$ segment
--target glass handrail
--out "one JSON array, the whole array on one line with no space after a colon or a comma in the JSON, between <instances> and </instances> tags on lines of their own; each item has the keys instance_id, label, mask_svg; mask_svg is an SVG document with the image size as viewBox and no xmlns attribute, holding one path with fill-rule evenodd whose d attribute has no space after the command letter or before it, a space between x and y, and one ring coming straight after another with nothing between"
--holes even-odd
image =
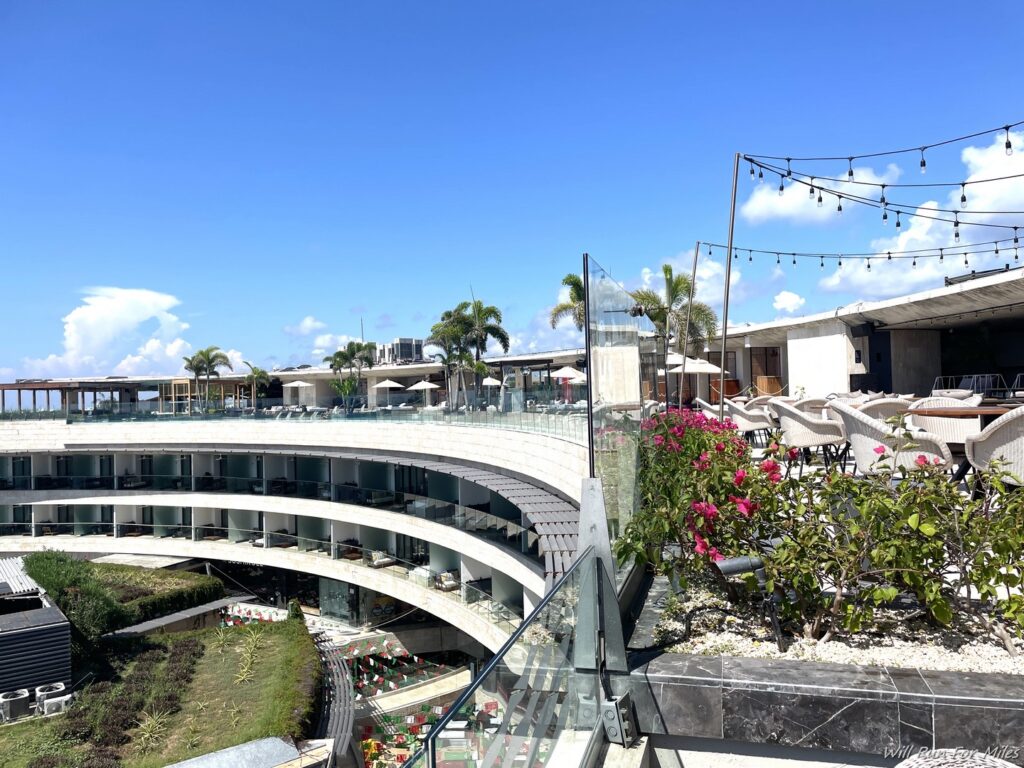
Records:
<instances>
[{"instance_id":1,"label":"glass handrail","mask_svg":"<svg viewBox=\"0 0 1024 768\"><path fill-rule=\"evenodd\" d=\"M590 625L597 615L596 590L592 578L598 566L592 548L587 548L453 705L435 723L423 741L422 749L404 764L409 768L438 768L445 765L480 766L515 764L559 768L584 765L600 725L597 715L601 691L598 675L597 645L588 635L596 628Z\"/></svg>"},{"instance_id":2,"label":"glass handrail","mask_svg":"<svg viewBox=\"0 0 1024 768\"><path fill-rule=\"evenodd\" d=\"M321 481L291 480L284 478L217 477L202 475L184 475L134 474L111 476L42 474L29 477L14 477L0 478L0 490L114 490L248 493L258 495L279 495L359 505L414 516L476 535L504 548L539 561L538 550L539 534L515 522L483 511L417 494Z\"/></svg>"}]
</instances>

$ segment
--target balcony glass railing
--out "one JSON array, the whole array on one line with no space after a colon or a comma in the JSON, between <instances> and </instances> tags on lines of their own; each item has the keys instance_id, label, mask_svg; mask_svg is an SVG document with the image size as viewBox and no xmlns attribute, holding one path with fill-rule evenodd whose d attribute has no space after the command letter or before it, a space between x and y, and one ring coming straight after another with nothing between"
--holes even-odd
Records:
<instances>
[{"instance_id":1,"label":"balcony glass railing","mask_svg":"<svg viewBox=\"0 0 1024 768\"><path fill-rule=\"evenodd\" d=\"M284 478L261 479L244 477L229 477L162 475L124 475L101 477L81 475L55 476L46 474L15 478L0 478L0 490L105 490L222 492L295 497L351 504L409 515L458 529L518 554L540 562L537 533L513 521L471 508L415 494L318 481L301 481Z\"/></svg>"},{"instance_id":2,"label":"balcony glass railing","mask_svg":"<svg viewBox=\"0 0 1024 768\"><path fill-rule=\"evenodd\" d=\"M490 623L510 634L521 624L521 610L495 600L490 593L472 584L460 582L453 571L434 572L424 563L409 562L383 550L362 547L354 542L333 542L328 538L304 536L285 530L272 531L211 524L189 524L170 522L150 524L131 521L104 522L78 520L71 522L37 521L33 526L25 523L22 528L10 531L10 535L30 533L34 526L35 536L115 536L119 538L145 537L163 539L178 539L237 547L277 548L299 552L312 557L346 561L350 564L384 572L418 586L434 590L452 600L470 607ZM17 526L22 524L0 524L0 531L7 530L6 526Z\"/></svg>"},{"instance_id":3,"label":"balcony glass railing","mask_svg":"<svg viewBox=\"0 0 1024 768\"><path fill-rule=\"evenodd\" d=\"M563 768L588 765L600 741L598 714L602 693L599 677L597 633L597 591L594 580L598 565L591 549L586 550L453 706L439 720L424 739L421 750L403 764L411 768L440 768L457 765L467 768L508 765ZM391 755L398 764L405 756Z\"/></svg>"},{"instance_id":4,"label":"balcony glass railing","mask_svg":"<svg viewBox=\"0 0 1024 768\"><path fill-rule=\"evenodd\" d=\"M143 422L228 420L254 420L296 423L327 424L350 420L454 425L503 429L540 433L587 445L587 426L585 394L573 393L579 399L568 402L547 402L547 396L537 400L519 400L522 404L513 410L466 410L452 411L434 408L384 406L350 411L343 407L275 406L268 408L209 409L205 411L157 411L135 405L116 405L107 408L83 411L45 410L10 410L0 413L0 421L30 420L81 423L122 421Z\"/></svg>"}]
</instances>

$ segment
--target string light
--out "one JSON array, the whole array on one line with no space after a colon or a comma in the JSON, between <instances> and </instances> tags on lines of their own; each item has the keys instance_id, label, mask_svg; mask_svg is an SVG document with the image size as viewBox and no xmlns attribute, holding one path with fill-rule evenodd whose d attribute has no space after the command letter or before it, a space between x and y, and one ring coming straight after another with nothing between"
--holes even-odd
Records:
<instances>
[{"instance_id":1,"label":"string light","mask_svg":"<svg viewBox=\"0 0 1024 768\"><path fill-rule=\"evenodd\" d=\"M912 265L912 267L916 268L916 256L913 260Z\"/></svg>"},{"instance_id":2,"label":"string light","mask_svg":"<svg viewBox=\"0 0 1024 768\"><path fill-rule=\"evenodd\" d=\"M920 164L920 172L925 175L927 165L924 153L926 148L923 147L919 149L921 153Z\"/></svg>"},{"instance_id":3,"label":"string light","mask_svg":"<svg viewBox=\"0 0 1024 768\"><path fill-rule=\"evenodd\" d=\"M1010 138L1010 126L1008 125L1003 127L1006 133L1005 144L1005 153L1008 157L1013 154L1013 149L1012 144Z\"/></svg>"},{"instance_id":4,"label":"string light","mask_svg":"<svg viewBox=\"0 0 1024 768\"><path fill-rule=\"evenodd\" d=\"M809 198L813 200L814 198L815 188L813 183L814 181L814 177L811 178L811 183L809 187Z\"/></svg>"},{"instance_id":5,"label":"string light","mask_svg":"<svg viewBox=\"0 0 1024 768\"><path fill-rule=\"evenodd\" d=\"M838 261L837 266L840 270L842 267L842 255L840 255Z\"/></svg>"},{"instance_id":6,"label":"string light","mask_svg":"<svg viewBox=\"0 0 1024 768\"><path fill-rule=\"evenodd\" d=\"M967 203L966 190L966 185L961 183L961 190L962 192L960 200L960 204L961 208L966 208Z\"/></svg>"},{"instance_id":7,"label":"string light","mask_svg":"<svg viewBox=\"0 0 1024 768\"><path fill-rule=\"evenodd\" d=\"M1017 229L1018 231L1018 227L1014 226L1016 227L1013 227L1014 234L1013 241L1014 246L1016 247L1019 245L1018 234Z\"/></svg>"},{"instance_id":8,"label":"string light","mask_svg":"<svg viewBox=\"0 0 1024 768\"><path fill-rule=\"evenodd\" d=\"M883 211L882 220L883 225L886 225L888 220L887 209L883 207Z\"/></svg>"},{"instance_id":9,"label":"string light","mask_svg":"<svg viewBox=\"0 0 1024 768\"><path fill-rule=\"evenodd\" d=\"M944 263L944 249L940 247L939 259L940 263Z\"/></svg>"},{"instance_id":10,"label":"string light","mask_svg":"<svg viewBox=\"0 0 1024 768\"><path fill-rule=\"evenodd\" d=\"M837 195L838 202L837 209L837 213L841 214L843 209L842 208L842 195Z\"/></svg>"},{"instance_id":11,"label":"string light","mask_svg":"<svg viewBox=\"0 0 1024 768\"><path fill-rule=\"evenodd\" d=\"M867 271L870 271L871 269L871 261L869 257L866 261L866 265Z\"/></svg>"},{"instance_id":12,"label":"string light","mask_svg":"<svg viewBox=\"0 0 1024 768\"><path fill-rule=\"evenodd\" d=\"M954 239L956 243L960 243L960 236L958 215L957 213L954 223Z\"/></svg>"},{"instance_id":13,"label":"string light","mask_svg":"<svg viewBox=\"0 0 1024 768\"><path fill-rule=\"evenodd\" d=\"M885 195L886 184L881 184L881 194L879 202L883 207L887 205L887 201Z\"/></svg>"},{"instance_id":14,"label":"string light","mask_svg":"<svg viewBox=\"0 0 1024 768\"><path fill-rule=\"evenodd\" d=\"M822 192L821 194L821 189L819 188L817 196L817 207L822 207L823 203Z\"/></svg>"},{"instance_id":15,"label":"string light","mask_svg":"<svg viewBox=\"0 0 1024 768\"><path fill-rule=\"evenodd\" d=\"M901 227L900 213L901 212L897 211L896 218L896 222L895 227L897 231L899 231Z\"/></svg>"},{"instance_id":16,"label":"string light","mask_svg":"<svg viewBox=\"0 0 1024 768\"><path fill-rule=\"evenodd\" d=\"M795 267L798 257L823 260L872 259L883 259L889 261L914 258L933 259L944 262L945 247L939 247L846 253L816 251L792 252L737 246L732 248L733 258L738 259L741 252L746 251L748 255L748 261L752 261L753 253L762 254L767 257L775 255L777 264L781 264L782 255L789 257ZM969 256L974 255L983 256L1001 253L1003 247L1009 248L1013 243L1012 236L1003 239L961 244L956 247ZM708 249L708 257L713 257L716 249L727 252L725 244L701 241ZM1019 243L1019 225L1018 227L1018 247Z\"/></svg>"},{"instance_id":17,"label":"string light","mask_svg":"<svg viewBox=\"0 0 1024 768\"><path fill-rule=\"evenodd\" d=\"M966 251L964 254L964 263L965 267L969 266L968 255Z\"/></svg>"},{"instance_id":18,"label":"string light","mask_svg":"<svg viewBox=\"0 0 1024 768\"><path fill-rule=\"evenodd\" d=\"M995 244L994 254L997 258L999 255L999 247L998 240Z\"/></svg>"},{"instance_id":19,"label":"string light","mask_svg":"<svg viewBox=\"0 0 1024 768\"><path fill-rule=\"evenodd\" d=\"M797 262L796 259L796 255L794 252L792 255L792 262L793 266L796 266Z\"/></svg>"},{"instance_id":20,"label":"string light","mask_svg":"<svg viewBox=\"0 0 1024 768\"><path fill-rule=\"evenodd\" d=\"M783 177L780 175L779 187L778 188L778 193L780 197L783 196L785 190L783 181Z\"/></svg>"},{"instance_id":21,"label":"string light","mask_svg":"<svg viewBox=\"0 0 1024 768\"><path fill-rule=\"evenodd\" d=\"M824 258L823 255L820 259L820 269L824 270Z\"/></svg>"},{"instance_id":22,"label":"string light","mask_svg":"<svg viewBox=\"0 0 1024 768\"><path fill-rule=\"evenodd\" d=\"M753 163L751 160L750 165L750 174L751 182L755 182L755 168Z\"/></svg>"},{"instance_id":23,"label":"string light","mask_svg":"<svg viewBox=\"0 0 1024 768\"><path fill-rule=\"evenodd\" d=\"M792 178L791 159L792 158L786 158L787 168L786 176L789 178Z\"/></svg>"},{"instance_id":24,"label":"string light","mask_svg":"<svg viewBox=\"0 0 1024 768\"><path fill-rule=\"evenodd\" d=\"M849 163L848 170L848 181L854 181L854 173L852 165L854 157L847 158Z\"/></svg>"},{"instance_id":25,"label":"string light","mask_svg":"<svg viewBox=\"0 0 1024 768\"><path fill-rule=\"evenodd\" d=\"M763 169L759 168L758 175L758 181L759 183L763 183L764 177Z\"/></svg>"},{"instance_id":26,"label":"string light","mask_svg":"<svg viewBox=\"0 0 1024 768\"><path fill-rule=\"evenodd\" d=\"M778 266L781 262L779 253L776 253L776 263Z\"/></svg>"},{"instance_id":27,"label":"string light","mask_svg":"<svg viewBox=\"0 0 1024 768\"><path fill-rule=\"evenodd\" d=\"M752 251L750 250L748 250L748 263L752 263Z\"/></svg>"},{"instance_id":28,"label":"string light","mask_svg":"<svg viewBox=\"0 0 1024 768\"><path fill-rule=\"evenodd\" d=\"M892 256L891 251L889 252L887 252L887 260L890 261L892 260Z\"/></svg>"}]
</instances>

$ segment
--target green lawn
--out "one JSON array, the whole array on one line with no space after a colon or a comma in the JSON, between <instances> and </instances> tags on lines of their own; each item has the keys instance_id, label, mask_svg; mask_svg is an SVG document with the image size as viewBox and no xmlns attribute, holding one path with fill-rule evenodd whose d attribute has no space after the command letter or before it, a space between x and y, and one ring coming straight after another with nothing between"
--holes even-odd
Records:
<instances>
[{"instance_id":1,"label":"green lawn","mask_svg":"<svg viewBox=\"0 0 1024 768\"><path fill-rule=\"evenodd\" d=\"M195 633L206 648L196 667L195 674L182 701L181 710L167 718L163 738L149 751L142 750L140 729L132 730L130 742L116 749L126 768L154 768L265 736L302 736L308 720L315 717L321 661L304 626L299 621L264 625L265 633L256 654L251 682L236 683L246 637L247 628L227 629L227 642L219 649L214 629ZM85 746L57 739L60 717L0 727L0 768L33 768L38 766L73 768L79 765ZM59 756L56 763L38 760L47 754ZM155 643L165 643L175 635L153 637ZM121 670L130 670L130 660Z\"/></svg>"}]
</instances>

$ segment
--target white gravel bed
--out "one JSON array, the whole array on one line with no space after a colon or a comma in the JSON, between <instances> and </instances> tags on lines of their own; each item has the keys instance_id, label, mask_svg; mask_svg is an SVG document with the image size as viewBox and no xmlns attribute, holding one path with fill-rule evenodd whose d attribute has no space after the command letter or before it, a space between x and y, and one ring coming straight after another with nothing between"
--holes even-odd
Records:
<instances>
[{"instance_id":1,"label":"white gravel bed","mask_svg":"<svg viewBox=\"0 0 1024 768\"><path fill-rule=\"evenodd\" d=\"M698 606L716 605L737 612L738 617L714 612L700 612L693 617L690 638L671 645L668 650L680 653L802 660L868 666L883 666L937 670L1011 674L1024 675L1024 640L1016 638L1017 657L1012 656L998 640L971 627L938 628L922 620L905 621L905 615L894 611L876 611L875 625L853 636L837 636L824 643L791 636L786 636L787 648L785 652L779 650L770 629L750 607L729 605L723 597L702 586L692 587L687 593L669 601L655 630L655 638L663 642L683 637L684 623L680 620L688 610Z\"/></svg>"}]
</instances>

